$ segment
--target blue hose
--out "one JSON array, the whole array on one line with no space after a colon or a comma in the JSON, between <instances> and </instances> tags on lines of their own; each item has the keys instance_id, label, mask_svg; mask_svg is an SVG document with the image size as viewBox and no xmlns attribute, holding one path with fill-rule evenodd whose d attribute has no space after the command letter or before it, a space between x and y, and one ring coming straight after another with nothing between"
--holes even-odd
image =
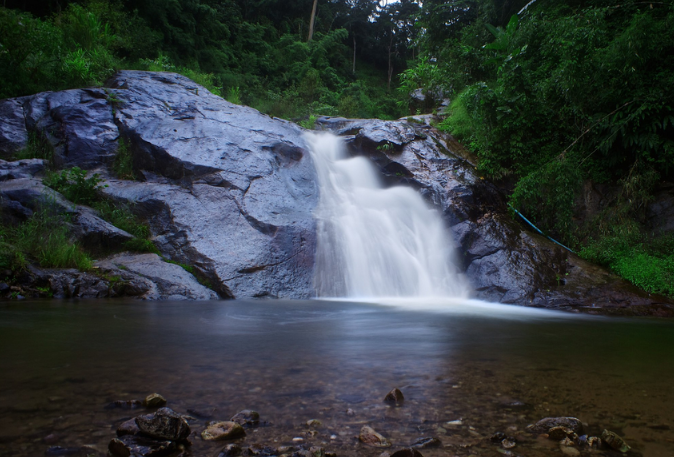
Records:
<instances>
[{"instance_id":1,"label":"blue hose","mask_svg":"<svg viewBox=\"0 0 674 457\"><path fill-rule=\"evenodd\" d=\"M564 248L570 252L575 254L575 252L561 243L546 235L538 228L523 215L511 205L508 202L508 207L509 207L518 215L529 225L536 231L558 245Z\"/></svg>"}]
</instances>

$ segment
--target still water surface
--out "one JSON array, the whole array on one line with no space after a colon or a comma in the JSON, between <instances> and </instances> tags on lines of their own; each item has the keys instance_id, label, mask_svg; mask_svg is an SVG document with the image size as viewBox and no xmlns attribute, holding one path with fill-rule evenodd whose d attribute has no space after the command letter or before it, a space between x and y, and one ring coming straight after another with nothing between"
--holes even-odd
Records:
<instances>
[{"instance_id":1,"label":"still water surface","mask_svg":"<svg viewBox=\"0 0 674 457\"><path fill-rule=\"evenodd\" d=\"M398 306L330 301L131 302L133 301L73 301L27 302L0 305L0 456L38 456L54 445L72 448L87 444L95 446L103 456L118 424L144 410L105 409L113 400L141 399L156 391L168 399L171 409L193 416L192 429L199 433L207 420L226 420L241 409L256 409L269 425L250 431L243 442L281 446L299 438L342 455L378 456L382 450L366 447L355 438L364 423L371 426L394 442L394 451L422 437L437 436L442 442L441 448L421 450L424 456L498 456L499 448L487 439L499 430L520 440L513 453L524 456L563 455L554 442L532 438L523 428L546 416L571 415L580 418L596 434L607 428L621 434L637 453L647 456L674 457L674 324L669 321L612 319L537 311L493 305L398 302ZM224 444L204 442L193 436L192 456L216 456ZM390 407L381 400L395 386L403 390L406 400L402 407ZM319 419L323 425L314 436L306 425L309 419Z\"/></svg>"}]
</instances>

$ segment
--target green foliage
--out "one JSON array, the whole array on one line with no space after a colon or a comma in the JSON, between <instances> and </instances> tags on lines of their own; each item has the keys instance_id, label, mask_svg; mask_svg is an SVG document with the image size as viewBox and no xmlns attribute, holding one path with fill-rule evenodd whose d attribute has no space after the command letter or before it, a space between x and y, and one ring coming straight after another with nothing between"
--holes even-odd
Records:
<instances>
[{"instance_id":1,"label":"green foliage","mask_svg":"<svg viewBox=\"0 0 674 457\"><path fill-rule=\"evenodd\" d=\"M14 158L16 160L39 158L40 159L44 159L51 163L53 156L53 148L47 141L41 138L34 132L29 132L27 144L25 148L15 153Z\"/></svg>"},{"instance_id":2,"label":"green foliage","mask_svg":"<svg viewBox=\"0 0 674 457\"><path fill-rule=\"evenodd\" d=\"M4 82L0 87L0 98L28 94L45 90L55 90L90 84L100 84L114 72L116 61L110 49L114 37L108 28L91 12L76 4L71 4L67 9L54 18L47 20L33 18L29 13L22 13L4 8L0 8L0 80Z\"/></svg>"},{"instance_id":3,"label":"green foliage","mask_svg":"<svg viewBox=\"0 0 674 457\"><path fill-rule=\"evenodd\" d=\"M238 86L234 87L232 87L228 90L226 98L228 101L234 104L241 104L240 91Z\"/></svg>"},{"instance_id":4,"label":"green foliage","mask_svg":"<svg viewBox=\"0 0 674 457\"><path fill-rule=\"evenodd\" d=\"M221 94L221 86L220 79L212 73L205 73L193 68L173 65L169 57L160 53L158 57L154 59L140 59L138 66L140 69L148 71L163 71L179 73L204 87L214 94L220 96Z\"/></svg>"},{"instance_id":5,"label":"green foliage","mask_svg":"<svg viewBox=\"0 0 674 457\"><path fill-rule=\"evenodd\" d=\"M29 257L33 259L42 267L65 268L77 268L83 271L89 270L92 266L92 262L90 258L77 243L73 243L68 236L68 228L62 216L57 215L49 208L44 208L34 213L26 222L16 226L4 228L3 241L6 245L0 263L15 271L19 271L27 266Z\"/></svg>"},{"instance_id":6,"label":"green foliage","mask_svg":"<svg viewBox=\"0 0 674 457\"><path fill-rule=\"evenodd\" d=\"M310 130L314 128L317 118L316 116L312 114L306 119L300 122L299 121L299 125L306 129Z\"/></svg>"},{"instance_id":7,"label":"green foliage","mask_svg":"<svg viewBox=\"0 0 674 457\"><path fill-rule=\"evenodd\" d=\"M135 252L146 253L154 253L159 255L161 253L150 239L135 238L126 242L125 242L123 247L127 250Z\"/></svg>"},{"instance_id":8,"label":"green foliage","mask_svg":"<svg viewBox=\"0 0 674 457\"><path fill-rule=\"evenodd\" d=\"M591 239L589 243L580 251L580 255L584 258L609 268L637 286L649 292L674 296L674 235L669 235L652 238L642 235L638 227L633 223L627 222L622 225L614 227L610 234L597 240Z\"/></svg>"},{"instance_id":9,"label":"green foliage","mask_svg":"<svg viewBox=\"0 0 674 457\"><path fill-rule=\"evenodd\" d=\"M134 180L136 179L133 168L133 155L126 140L121 137L118 142L118 148L114 160L112 168L118 178L130 180Z\"/></svg>"},{"instance_id":10,"label":"green foliage","mask_svg":"<svg viewBox=\"0 0 674 457\"><path fill-rule=\"evenodd\" d=\"M90 178L86 178L87 172L77 167L73 167L72 169L59 172L51 172L43 179L44 184L60 193L66 198L74 203L81 204L90 205L99 200L98 190L101 186L102 179L99 174L95 173Z\"/></svg>"}]
</instances>

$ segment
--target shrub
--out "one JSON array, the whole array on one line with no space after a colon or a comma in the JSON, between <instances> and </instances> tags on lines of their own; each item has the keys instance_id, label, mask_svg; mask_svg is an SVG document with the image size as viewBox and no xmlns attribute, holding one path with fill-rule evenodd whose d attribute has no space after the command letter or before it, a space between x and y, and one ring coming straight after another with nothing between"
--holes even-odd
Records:
<instances>
[{"instance_id":1,"label":"shrub","mask_svg":"<svg viewBox=\"0 0 674 457\"><path fill-rule=\"evenodd\" d=\"M99 174L95 173L90 178L86 178L87 172L77 167L73 167L72 169L59 172L52 172L47 174L43 181L45 185L61 193L64 197L73 202L79 204L91 205L100 199L97 191L101 186L102 179Z\"/></svg>"}]
</instances>

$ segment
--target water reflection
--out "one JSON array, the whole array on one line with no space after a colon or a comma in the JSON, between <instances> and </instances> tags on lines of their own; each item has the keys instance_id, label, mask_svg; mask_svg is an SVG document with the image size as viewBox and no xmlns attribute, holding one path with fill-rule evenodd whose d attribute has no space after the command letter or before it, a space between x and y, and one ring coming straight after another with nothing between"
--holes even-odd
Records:
<instances>
[{"instance_id":1,"label":"water reflection","mask_svg":"<svg viewBox=\"0 0 674 457\"><path fill-rule=\"evenodd\" d=\"M423 436L436 436L443 441L443 448L422 451L425 456L464 455L496 455L496 448L486 439L497 430L521 437L517 450L526 456L549 455L552 443L533 440L523 429L529 423L549 415L576 415L598 433L605 427L622 434L636 450L648 456L671 456L674 445L674 418L669 408L674 399L674 325L662 321L602 319L516 308L458 303L441 311L435 302L412 310L395 301L383 304L318 301L252 301L193 303L83 302L14 303L0 307L0 455L42 455L47 447L42 438L55 433L61 446L93 444L104 452L117 424L137 412L104 409L113 400L139 398L156 391L168 398L170 408L194 415L193 429L200 431L207 419L226 419L242 408L257 409L271 425L249 435L248 442L291 443L296 436L344 455L379 455L380 451L364 447L354 437L365 422L389 437L399 448ZM391 408L381 401L392 387L400 387L407 398L403 408ZM194 439L194 456L215 454L219 446ZM316 436L308 436L305 421L318 417L325 425ZM446 424L461 418L461 425ZM350 407L356 415L345 414Z\"/></svg>"}]
</instances>

